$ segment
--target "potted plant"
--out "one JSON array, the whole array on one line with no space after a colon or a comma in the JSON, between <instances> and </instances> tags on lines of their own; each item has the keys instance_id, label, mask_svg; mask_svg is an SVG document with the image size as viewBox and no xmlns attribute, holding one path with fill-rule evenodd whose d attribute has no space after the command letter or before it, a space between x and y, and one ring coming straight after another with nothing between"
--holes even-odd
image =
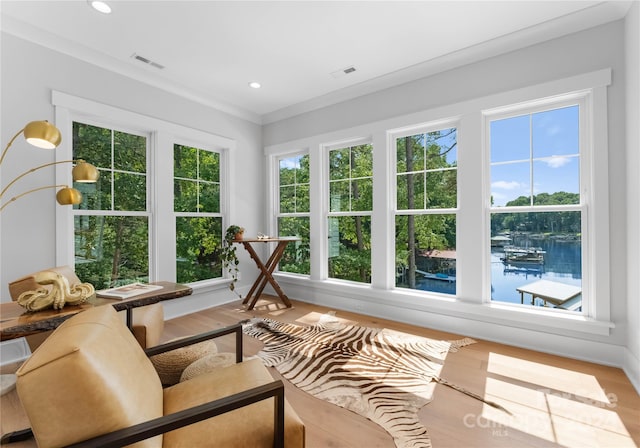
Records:
<instances>
[{"instance_id":1,"label":"potted plant","mask_svg":"<svg viewBox=\"0 0 640 448\"><path fill-rule=\"evenodd\" d=\"M222 244L220 257L223 269L225 269L230 273L232 281L229 286L230 291L235 291L235 284L238 280L239 268L239 261L236 252L237 247L234 245L234 241L241 240L244 228L236 225L232 225L227 228Z\"/></svg>"}]
</instances>

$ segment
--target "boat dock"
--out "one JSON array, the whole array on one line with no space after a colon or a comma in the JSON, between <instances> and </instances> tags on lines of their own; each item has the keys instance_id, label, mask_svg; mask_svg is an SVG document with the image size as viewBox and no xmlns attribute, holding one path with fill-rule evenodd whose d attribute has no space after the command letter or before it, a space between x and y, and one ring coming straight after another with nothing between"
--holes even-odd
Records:
<instances>
[{"instance_id":1,"label":"boat dock","mask_svg":"<svg viewBox=\"0 0 640 448\"><path fill-rule=\"evenodd\" d=\"M576 309L581 305L581 300L574 303L570 301L580 295L582 291L580 287L552 281L546 280L539 280L515 289L520 293L522 305L524 302L524 294L531 294L531 305L534 305L536 297L544 301L544 306L548 306L547 301L557 307L571 310Z\"/></svg>"}]
</instances>

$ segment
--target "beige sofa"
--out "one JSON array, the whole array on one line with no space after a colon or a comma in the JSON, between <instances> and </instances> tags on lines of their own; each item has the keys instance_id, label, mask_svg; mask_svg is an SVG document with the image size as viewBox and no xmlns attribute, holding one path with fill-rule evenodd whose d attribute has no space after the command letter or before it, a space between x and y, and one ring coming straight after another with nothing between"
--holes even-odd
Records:
<instances>
[{"instance_id":1,"label":"beige sofa","mask_svg":"<svg viewBox=\"0 0 640 448\"><path fill-rule=\"evenodd\" d=\"M304 447L305 431L303 423L284 398L284 389L281 381L274 381L266 367L257 359L242 362L242 332L240 325L143 350L111 306L100 306L77 314L55 330L17 371L17 390L39 447L76 446L123 446L131 444L136 447L261 447L284 446L288 448ZM236 333L236 365L220 368L164 389L148 356L220 335Z\"/></svg>"}]
</instances>

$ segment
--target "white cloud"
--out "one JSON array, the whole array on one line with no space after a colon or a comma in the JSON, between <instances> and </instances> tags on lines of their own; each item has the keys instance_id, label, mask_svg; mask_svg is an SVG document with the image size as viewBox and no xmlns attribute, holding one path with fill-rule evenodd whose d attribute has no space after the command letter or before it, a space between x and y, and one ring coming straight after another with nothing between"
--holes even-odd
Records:
<instances>
[{"instance_id":1,"label":"white cloud","mask_svg":"<svg viewBox=\"0 0 640 448\"><path fill-rule=\"evenodd\" d=\"M515 181L495 181L497 182L492 182L491 187L496 189L513 190L518 188L522 185L519 182Z\"/></svg>"},{"instance_id":2,"label":"white cloud","mask_svg":"<svg viewBox=\"0 0 640 448\"><path fill-rule=\"evenodd\" d=\"M562 156L552 156L552 157L546 160L545 161L550 168L559 168L569 163L570 163L570 158Z\"/></svg>"}]
</instances>

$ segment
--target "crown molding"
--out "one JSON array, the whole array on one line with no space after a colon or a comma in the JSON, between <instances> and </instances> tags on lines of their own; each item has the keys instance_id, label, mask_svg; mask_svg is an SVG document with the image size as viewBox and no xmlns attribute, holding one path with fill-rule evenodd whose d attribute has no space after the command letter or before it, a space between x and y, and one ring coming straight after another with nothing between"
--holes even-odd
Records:
<instances>
[{"instance_id":1,"label":"crown molding","mask_svg":"<svg viewBox=\"0 0 640 448\"><path fill-rule=\"evenodd\" d=\"M215 99L151 73L146 70L119 60L115 58L41 29L9 16L1 14L1 31L14 36L47 48L67 55L99 67L146 84L228 114L257 124L262 124L261 115Z\"/></svg>"}]
</instances>

